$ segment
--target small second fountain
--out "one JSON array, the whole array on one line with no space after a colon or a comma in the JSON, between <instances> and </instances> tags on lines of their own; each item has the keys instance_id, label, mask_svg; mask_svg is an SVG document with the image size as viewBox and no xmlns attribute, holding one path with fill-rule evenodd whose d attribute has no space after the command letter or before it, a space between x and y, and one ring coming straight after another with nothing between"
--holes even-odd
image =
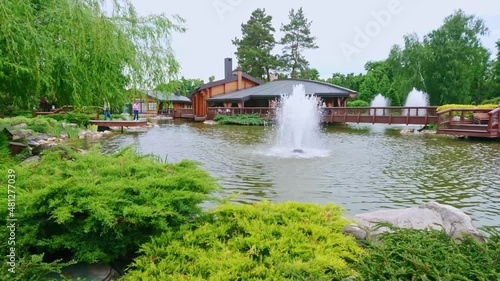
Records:
<instances>
[{"instance_id":1,"label":"small second fountain","mask_svg":"<svg viewBox=\"0 0 500 281\"><path fill-rule=\"evenodd\" d=\"M370 106L371 107L388 107L389 105L389 100L381 94L379 94L371 101ZM372 115L376 114L381 116L384 115L384 110L382 109L374 109L376 110L371 110L370 113Z\"/></svg>"},{"instance_id":2,"label":"small second fountain","mask_svg":"<svg viewBox=\"0 0 500 281\"><path fill-rule=\"evenodd\" d=\"M426 93L419 91L414 88L413 89L408 95L404 106L407 107L426 107L429 105L428 96ZM418 116L425 116L426 114L426 110L424 109L419 109L418 112ZM417 110L415 109L410 109L409 115L412 116L417 116ZM405 110L402 115L406 115L409 113Z\"/></svg>"}]
</instances>

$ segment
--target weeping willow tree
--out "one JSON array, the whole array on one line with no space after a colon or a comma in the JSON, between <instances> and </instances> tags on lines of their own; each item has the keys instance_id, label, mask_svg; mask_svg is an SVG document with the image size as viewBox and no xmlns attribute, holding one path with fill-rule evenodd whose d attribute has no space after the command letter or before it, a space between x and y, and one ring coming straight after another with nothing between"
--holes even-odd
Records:
<instances>
[{"instance_id":1,"label":"weeping willow tree","mask_svg":"<svg viewBox=\"0 0 500 281\"><path fill-rule=\"evenodd\" d=\"M116 104L121 104L130 101L130 96L133 92L125 89L148 89L165 82L179 71L179 65L175 58L170 44L173 33L185 31L184 21L180 16L153 15L145 17L139 16L131 3L127 0L115 0L111 1L97 0L0 0L0 103L8 105L14 105L20 108L30 108L37 105L41 97L46 97L49 101L61 105L65 104L80 105L100 105L104 98Z\"/></svg>"}]
</instances>

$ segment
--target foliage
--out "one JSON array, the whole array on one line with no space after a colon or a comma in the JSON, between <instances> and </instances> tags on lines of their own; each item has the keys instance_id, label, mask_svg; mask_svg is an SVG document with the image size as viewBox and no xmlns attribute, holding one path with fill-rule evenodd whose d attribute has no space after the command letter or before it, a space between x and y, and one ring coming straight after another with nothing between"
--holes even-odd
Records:
<instances>
[{"instance_id":1,"label":"foliage","mask_svg":"<svg viewBox=\"0 0 500 281\"><path fill-rule=\"evenodd\" d=\"M183 77L180 78L182 79L176 80L171 80L167 83L165 85L165 83L155 86L155 90L164 92L164 93L169 94L176 93L178 89L180 93L180 94L184 96L187 96L193 91L197 88L204 84L204 81L200 79L187 79Z\"/></svg>"},{"instance_id":2,"label":"foliage","mask_svg":"<svg viewBox=\"0 0 500 281\"><path fill-rule=\"evenodd\" d=\"M360 74L356 75L354 73L350 73L346 75L339 73L334 73L331 78L326 79L325 82L343 87L359 92L361 84L362 84L364 79L364 75Z\"/></svg>"},{"instance_id":3,"label":"foliage","mask_svg":"<svg viewBox=\"0 0 500 281\"><path fill-rule=\"evenodd\" d=\"M302 69L299 74L297 78L309 80L321 81L319 72L317 69L307 67L309 68Z\"/></svg>"},{"instance_id":4,"label":"foliage","mask_svg":"<svg viewBox=\"0 0 500 281\"><path fill-rule=\"evenodd\" d=\"M4 132L3 129L4 128L0 129L0 162L3 163L10 162L10 156L9 141L7 136Z\"/></svg>"},{"instance_id":5,"label":"foliage","mask_svg":"<svg viewBox=\"0 0 500 281\"><path fill-rule=\"evenodd\" d=\"M177 164L164 164L156 162L150 157L138 155L130 147L112 155L101 155L97 147L83 155L76 154L70 147L57 146L46 151L39 163L31 163L15 167L16 175L16 206L22 206L22 211L16 212L17 220L24 222L16 228L16 255L46 254L90 263L99 262L106 263L136 252L139 246L153 236L177 227L201 212L199 204L207 199L207 195L218 187L213 179L204 171L200 170L194 162L182 161ZM7 208L1 208L0 217L7 218ZM3 237L7 237L7 227L2 227L0 232ZM2 206L7 206L7 195L0 199ZM6 254L6 244L1 244L0 249Z\"/></svg>"},{"instance_id":6,"label":"foliage","mask_svg":"<svg viewBox=\"0 0 500 281\"><path fill-rule=\"evenodd\" d=\"M21 124L27 124L31 122L31 118L29 118L22 116L17 116L9 119L5 119L5 123L7 123L13 126Z\"/></svg>"},{"instance_id":7,"label":"foliage","mask_svg":"<svg viewBox=\"0 0 500 281\"><path fill-rule=\"evenodd\" d=\"M84 127L88 125L90 121L90 117L86 114L80 113L67 113L65 114L52 114L51 113L50 118L60 121L76 124L81 127Z\"/></svg>"},{"instance_id":8,"label":"foliage","mask_svg":"<svg viewBox=\"0 0 500 281\"><path fill-rule=\"evenodd\" d=\"M291 202L275 204L265 201L249 205L238 205L225 203L210 211L192 227L184 227L178 232L168 232L154 239L141 248L142 255L136 259L131 270L125 276L124 280L142 280L146 278L160 280L335 280L358 275L352 268L353 263L361 259L364 252L356 243L352 237L343 235L342 229L349 222L341 216L342 212L340 208L330 204L322 206L316 204Z\"/></svg>"},{"instance_id":9,"label":"foliage","mask_svg":"<svg viewBox=\"0 0 500 281\"><path fill-rule=\"evenodd\" d=\"M94 132L97 132L98 130L98 125L94 125L91 124L87 125L87 130Z\"/></svg>"},{"instance_id":10,"label":"foliage","mask_svg":"<svg viewBox=\"0 0 500 281\"><path fill-rule=\"evenodd\" d=\"M500 232L490 236L488 243L480 243L470 237L458 242L454 241L444 230L421 230L393 228L394 232L383 234L381 238L382 243L371 243L368 248L369 254L359 265L358 270L364 280L496 280L500 280L500 264L498 260L500 253Z\"/></svg>"},{"instance_id":11,"label":"foliage","mask_svg":"<svg viewBox=\"0 0 500 281\"><path fill-rule=\"evenodd\" d=\"M355 100L351 101L348 101L347 106L350 107L368 107L369 105L369 103L363 100Z\"/></svg>"},{"instance_id":12,"label":"foliage","mask_svg":"<svg viewBox=\"0 0 500 281\"><path fill-rule=\"evenodd\" d=\"M271 54L276 44L274 36L275 29L272 25L272 17L266 14L265 9L257 9L253 11L249 20L241 25L242 37L241 39L235 38L232 42L237 48L235 55L237 56L239 65L242 71L262 80L269 80L271 70L279 68L279 62L277 56Z\"/></svg>"},{"instance_id":13,"label":"foliage","mask_svg":"<svg viewBox=\"0 0 500 281\"><path fill-rule=\"evenodd\" d=\"M476 106L476 105L456 104L447 104L441 106L436 109L437 112L442 111L449 109L455 109L453 108L460 109L469 109L480 108L493 109L498 107L498 105L496 104L485 104Z\"/></svg>"},{"instance_id":14,"label":"foliage","mask_svg":"<svg viewBox=\"0 0 500 281\"><path fill-rule=\"evenodd\" d=\"M481 101L481 105L490 104L500 104L500 97L497 97L495 98L490 99L486 100L485 99L482 103Z\"/></svg>"},{"instance_id":15,"label":"foliage","mask_svg":"<svg viewBox=\"0 0 500 281\"><path fill-rule=\"evenodd\" d=\"M79 128L68 126L66 126L65 130L69 139L78 139L80 130L79 129Z\"/></svg>"},{"instance_id":16,"label":"foliage","mask_svg":"<svg viewBox=\"0 0 500 281\"><path fill-rule=\"evenodd\" d=\"M319 47L314 42L316 38L310 35L312 34L310 29L312 22L306 19L302 8L299 8L296 13L292 8L289 13L289 18L290 22L286 25L282 25L280 30L285 33L280 42L283 46L282 64L284 69L290 71L290 76L292 79L297 78L301 70L308 68L309 63L305 58L303 54L304 50L309 49L314 49Z\"/></svg>"},{"instance_id":17,"label":"foliage","mask_svg":"<svg viewBox=\"0 0 500 281\"><path fill-rule=\"evenodd\" d=\"M125 88L151 88L177 73L179 66L173 55L170 43L173 32L184 32L184 20L176 15L169 17L163 14L144 17L138 16L133 5L127 0L102 1L98 0L19 0L19 1L0 1L0 17L2 21L0 28L0 102L26 109L37 106L41 97L46 97L49 103L78 105L89 104L100 104L103 98L115 104L124 104L131 98L126 95Z\"/></svg>"},{"instance_id":18,"label":"foliage","mask_svg":"<svg viewBox=\"0 0 500 281\"><path fill-rule=\"evenodd\" d=\"M59 260L54 261L49 263L43 261L44 254L39 255L31 255L27 256L17 257L16 262L16 266L15 273L9 273L8 269L10 268L9 264L4 262L0 268L0 280L25 281L30 280L51 280L43 277L52 274L56 274L62 280L67 280L62 273L62 268L71 265L75 262L70 262L64 263Z\"/></svg>"},{"instance_id":19,"label":"foliage","mask_svg":"<svg viewBox=\"0 0 500 281\"><path fill-rule=\"evenodd\" d=\"M247 125L264 125L267 120L266 118L262 118L257 114L247 114L231 115L217 114L213 120L221 124L226 124Z\"/></svg>"}]
</instances>

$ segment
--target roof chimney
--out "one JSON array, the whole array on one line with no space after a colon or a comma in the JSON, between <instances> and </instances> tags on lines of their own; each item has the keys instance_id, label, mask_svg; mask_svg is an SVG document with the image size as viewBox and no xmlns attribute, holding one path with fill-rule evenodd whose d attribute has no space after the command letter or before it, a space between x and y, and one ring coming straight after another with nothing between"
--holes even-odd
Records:
<instances>
[{"instance_id":1,"label":"roof chimney","mask_svg":"<svg viewBox=\"0 0 500 281\"><path fill-rule=\"evenodd\" d=\"M235 73L237 77L237 90L239 90L243 89L243 84L242 75L243 73L241 69L239 68L238 67L235 71Z\"/></svg>"},{"instance_id":2,"label":"roof chimney","mask_svg":"<svg viewBox=\"0 0 500 281\"><path fill-rule=\"evenodd\" d=\"M180 96L180 87L177 87L176 90L175 94L176 96Z\"/></svg>"},{"instance_id":3,"label":"roof chimney","mask_svg":"<svg viewBox=\"0 0 500 281\"><path fill-rule=\"evenodd\" d=\"M232 73L232 58L225 58L225 79L231 78L233 74Z\"/></svg>"}]
</instances>

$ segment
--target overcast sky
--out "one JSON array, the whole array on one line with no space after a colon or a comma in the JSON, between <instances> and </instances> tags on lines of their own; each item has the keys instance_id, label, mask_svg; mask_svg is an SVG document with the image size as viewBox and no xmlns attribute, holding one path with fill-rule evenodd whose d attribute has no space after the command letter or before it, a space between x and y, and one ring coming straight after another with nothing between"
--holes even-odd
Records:
<instances>
[{"instance_id":1,"label":"overcast sky","mask_svg":"<svg viewBox=\"0 0 500 281\"><path fill-rule=\"evenodd\" d=\"M289 10L302 7L306 16L312 23L311 29L319 48L305 52L311 67L318 69L322 78L330 77L334 73L364 73L364 64L371 60L382 60L386 58L392 45L403 43L403 35L416 32L420 37L441 26L445 17L460 9L464 10L467 14L473 14L483 19L490 30L490 34L482 39L483 44L492 52L492 56L496 55L495 43L500 37L500 0L444 0L440 1L420 0L362 0L339 1L315 0L290 0L286 1L268 0L185 0L178 1L167 0L131 0L140 15L164 13L169 14L177 14L184 18L188 29L186 33L174 35L173 44L175 54L181 64L181 75L187 78L199 78L207 82L209 76L213 75L218 79L222 79L224 74L223 65L224 58L233 57L236 68L235 46L230 41L236 37L241 38L241 24L247 21L254 10L258 8L265 8L267 14L273 16L273 25L277 31L275 37L278 41L282 35L279 29L282 23L288 23Z\"/></svg>"}]
</instances>

